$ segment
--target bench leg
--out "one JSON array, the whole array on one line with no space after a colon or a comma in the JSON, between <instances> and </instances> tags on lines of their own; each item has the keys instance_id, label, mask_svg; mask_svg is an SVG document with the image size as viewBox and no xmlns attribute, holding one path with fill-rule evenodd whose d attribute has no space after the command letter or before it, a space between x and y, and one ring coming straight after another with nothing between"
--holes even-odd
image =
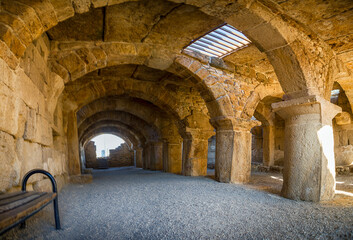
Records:
<instances>
[{"instance_id":1,"label":"bench leg","mask_svg":"<svg viewBox=\"0 0 353 240\"><path fill-rule=\"evenodd\" d=\"M56 229L61 229L60 219L59 214L58 205L58 201L57 197L56 197L53 202L54 206L54 213L55 221Z\"/></svg>"}]
</instances>

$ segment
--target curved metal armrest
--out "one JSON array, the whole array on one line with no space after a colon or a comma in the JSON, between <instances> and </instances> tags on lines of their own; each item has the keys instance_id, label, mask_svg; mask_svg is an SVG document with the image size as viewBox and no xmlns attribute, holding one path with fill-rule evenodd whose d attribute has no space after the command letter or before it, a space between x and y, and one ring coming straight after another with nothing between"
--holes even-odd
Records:
<instances>
[{"instance_id":1,"label":"curved metal armrest","mask_svg":"<svg viewBox=\"0 0 353 240\"><path fill-rule=\"evenodd\" d=\"M31 176L34 174L39 173L46 175L50 180L52 184L52 188L54 193L57 193L57 185L55 180L53 176L48 172L42 169L34 169L28 172L27 172L23 178L22 182L22 186L21 190L24 191L26 191L26 185L29 178Z\"/></svg>"}]
</instances>

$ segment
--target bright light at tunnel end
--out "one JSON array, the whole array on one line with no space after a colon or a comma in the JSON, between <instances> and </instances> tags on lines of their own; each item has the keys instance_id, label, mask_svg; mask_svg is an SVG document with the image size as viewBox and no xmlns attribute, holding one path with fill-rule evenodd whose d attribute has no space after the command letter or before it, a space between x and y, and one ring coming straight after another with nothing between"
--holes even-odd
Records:
<instances>
[{"instance_id":1,"label":"bright light at tunnel end","mask_svg":"<svg viewBox=\"0 0 353 240\"><path fill-rule=\"evenodd\" d=\"M96 156L99 157L103 157L102 154L103 150L105 153L105 157L109 156L109 151L110 149L114 149L118 147L123 143L125 143L125 141L119 137L116 136L112 134L102 134L91 139L91 141L95 142L96 148Z\"/></svg>"}]
</instances>

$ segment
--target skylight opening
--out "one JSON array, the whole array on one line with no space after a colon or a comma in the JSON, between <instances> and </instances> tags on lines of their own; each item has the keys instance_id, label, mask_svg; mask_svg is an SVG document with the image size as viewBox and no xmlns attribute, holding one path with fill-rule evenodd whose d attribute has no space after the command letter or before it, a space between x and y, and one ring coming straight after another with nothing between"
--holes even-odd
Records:
<instances>
[{"instance_id":1,"label":"skylight opening","mask_svg":"<svg viewBox=\"0 0 353 240\"><path fill-rule=\"evenodd\" d=\"M187 51L197 52L213 57L223 58L228 55L249 45L251 42L246 36L232 26L225 23L218 27L210 31L204 35L192 41L189 45L183 49Z\"/></svg>"}]
</instances>

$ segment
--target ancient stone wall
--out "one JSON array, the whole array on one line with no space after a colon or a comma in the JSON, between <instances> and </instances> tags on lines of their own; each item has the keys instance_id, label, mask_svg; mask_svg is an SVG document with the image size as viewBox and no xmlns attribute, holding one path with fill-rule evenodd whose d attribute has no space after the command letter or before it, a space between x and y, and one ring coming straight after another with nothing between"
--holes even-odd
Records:
<instances>
[{"instance_id":1,"label":"ancient stone wall","mask_svg":"<svg viewBox=\"0 0 353 240\"><path fill-rule=\"evenodd\" d=\"M95 143L92 141L91 141L87 143L84 149L85 155L86 164L86 168L97 168L98 163L97 165L96 148Z\"/></svg>"},{"instance_id":2,"label":"ancient stone wall","mask_svg":"<svg viewBox=\"0 0 353 240\"><path fill-rule=\"evenodd\" d=\"M257 127L252 128L251 132L252 134L252 162L261 163L263 162L263 137L262 128L261 126L257 126Z\"/></svg>"},{"instance_id":3,"label":"ancient stone wall","mask_svg":"<svg viewBox=\"0 0 353 240\"><path fill-rule=\"evenodd\" d=\"M47 66L47 61L50 49L50 43L45 34L28 46L28 47L20 61L20 65L14 70L9 67L1 58L0 61L0 101L1 105L0 118L0 145L2 149L0 153L0 163L2 167L0 174L0 191L8 191L15 187L19 186L21 180L25 173L34 168L41 168L47 170L56 176L59 186L63 185L67 176L66 140L62 137L65 135L63 125L62 107L58 99L57 91L63 84L62 79L55 74L51 72ZM38 175L31 178L29 182L34 183L34 188L42 188L45 184L41 183L42 176Z\"/></svg>"},{"instance_id":4,"label":"ancient stone wall","mask_svg":"<svg viewBox=\"0 0 353 240\"><path fill-rule=\"evenodd\" d=\"M341 107L343 112L337 115L333 121L333 125L335 146L335 158L336 166L345 166L353 164L353 131L352 114L351 105L347 97L345 91L341 87L341 86L336 83L334 86L335 92L331 97L331 102Z\"/></svg>"},{"instance_id":5,"label":"ancient stone wall","mask_svg":"<svg viewBox=\"0 0 353 240\"><path fill-rule=\"evenodd\" d=\"M114 167L133 166L134 164L134 152L130 150L127 144L125 142L115 149L111 149L110 151L110 154L108 160L109 167Z\"/></svg>"}]
</instances>

